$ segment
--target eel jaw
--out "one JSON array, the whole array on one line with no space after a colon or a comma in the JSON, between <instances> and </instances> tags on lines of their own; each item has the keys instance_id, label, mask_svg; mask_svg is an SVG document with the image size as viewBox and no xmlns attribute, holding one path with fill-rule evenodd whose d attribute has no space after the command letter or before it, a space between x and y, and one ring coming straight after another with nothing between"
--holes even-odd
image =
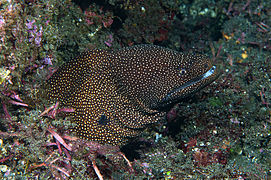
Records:
<instances>
[{"instance_id":1,"label":"eel jaw","mask_svg":"<svg viewBox=\"0 0 271 180\"><path fill-rule=\"evenodd\" d=\"M162 107L166 106L175 102L189 95L190 94L199 90L206 86L212 82L216 79L218 75L216 70L216 66L212 66L208 71L201 75L193 79L174 89L167 94L166 95L159 103L152 107L152 108L156 109L160 109ZM194 86L197 88L192 89L191 93L187 92L184 92L182 96L178 96L176 95L187 88L191 87ZM197 83L199 83L204 80L207 82L201 85L197 85ZM209 80L206 79L210 78L209 79ZM173 97L176 96L176 98Z\"/></svg>"}]
</instances>

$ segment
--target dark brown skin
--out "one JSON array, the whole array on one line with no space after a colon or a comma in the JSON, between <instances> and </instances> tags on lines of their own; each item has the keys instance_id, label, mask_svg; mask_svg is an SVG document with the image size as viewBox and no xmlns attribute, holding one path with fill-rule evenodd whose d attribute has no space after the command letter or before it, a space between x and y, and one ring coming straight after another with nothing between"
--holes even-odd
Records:
<instances>
[{"instance_id":1,"label":"dark brown skin","mask_svg":"<svg viewBox=\"0 0 271 180\"><path fill-rule=\"evenodd\" d=\"M61 106L70 107L76 110L71 115L73 120L77 125L74 129L78 136L85 139L95 141L102 144L119 145L124 145L131 138L139 135L147 125L157 122L166 113L162 111L165 106L174 103L198 90L214 81L217 75L215 68L212 69L212 64L210 59L200 55L187 55L168 49L152 45L140 45L113 51L99 50L89 51L63 65L47 82L47 95L52 100L60 102Z\"/></svg>"}]
</instances>

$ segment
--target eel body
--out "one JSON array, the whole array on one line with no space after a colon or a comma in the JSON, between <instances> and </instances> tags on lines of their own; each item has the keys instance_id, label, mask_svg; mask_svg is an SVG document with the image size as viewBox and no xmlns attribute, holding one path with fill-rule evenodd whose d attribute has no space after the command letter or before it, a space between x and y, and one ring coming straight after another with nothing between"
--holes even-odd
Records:
<instances>
[{"instance_id":1,"label":"eel body","mask_svg":"<svg viewBox=\"0 0 271 180\"><path fill-rule=\"evenodd\" d=\"M131 138L139 135L148 125L156 122L165 114L164 107L177 102L187 96L192 94L215 80L217 76L217 71L210 59L202 55L195 55L185 54L158 46L150 45L138 45L117 50L93 50L83 53L78 57L61 66L46 83L46 93L50 100L57 101L64 107L72 107L75 111L70 115L77 126L73 129L79 137L104 144L117 145L124 145Z\"/></svg>"}]
</instances>

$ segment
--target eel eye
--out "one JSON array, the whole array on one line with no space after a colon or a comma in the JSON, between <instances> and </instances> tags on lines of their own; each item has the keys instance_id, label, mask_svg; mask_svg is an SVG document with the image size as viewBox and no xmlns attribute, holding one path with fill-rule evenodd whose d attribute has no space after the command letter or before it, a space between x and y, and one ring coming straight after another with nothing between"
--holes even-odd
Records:
<instances>
[{"instance_id":1,"label":"eel eye","mask_svg":"<svg viewBox=\"0 0 271 180\"><path fill-rule=\"evenodd\" d=\"M180 69L180 71L179 71L181 75L184 75L186 73L186 69Z\"/></svg>"}]
</instances>

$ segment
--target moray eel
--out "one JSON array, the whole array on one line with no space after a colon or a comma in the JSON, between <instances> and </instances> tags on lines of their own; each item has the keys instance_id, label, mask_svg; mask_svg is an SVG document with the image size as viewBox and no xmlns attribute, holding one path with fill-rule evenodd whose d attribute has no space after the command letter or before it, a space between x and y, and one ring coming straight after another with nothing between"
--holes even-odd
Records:
<instances>
[{"instance_id":1,"label":"moray eel","mask_svg":"<svg viewBox=\"0 0 271 180\"><path fill-rule=\"evenodd\" d=\"M147 126L156 122L165 115L164 108L179 101L183 98L192 94L215 80L217 76L217 71L210 59L202 55L195 55L185 54L158 46L152 45L139 45L116 50L93 50L83 53L78 57L63 65L56 71L46 83L46 93L50 100L57 101L64 107L72 107L75 111L71 114L73 122L77 125L73 129L79 137L104 144L116 145L120 146L126 144L128 140L140 134Z\"/></svg>"}]
</instances>

